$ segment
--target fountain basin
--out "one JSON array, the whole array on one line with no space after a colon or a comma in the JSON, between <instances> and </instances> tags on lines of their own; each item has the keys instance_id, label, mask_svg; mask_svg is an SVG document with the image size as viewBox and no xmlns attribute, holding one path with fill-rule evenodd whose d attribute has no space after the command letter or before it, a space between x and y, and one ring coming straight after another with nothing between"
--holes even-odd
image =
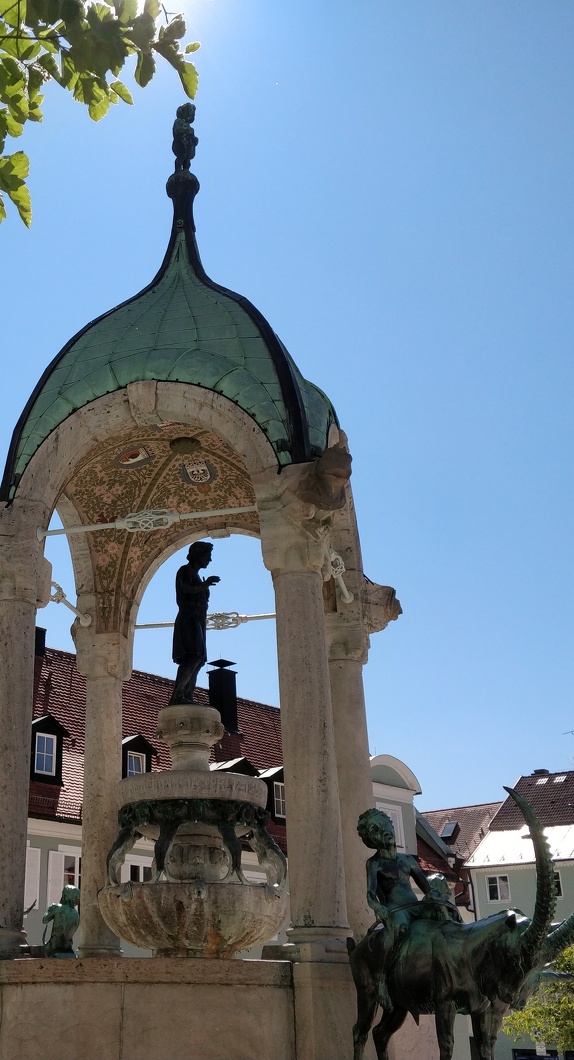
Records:
<instances>
[{"instance_id":1,"label":"fountain basin","mask_svg":"<svg viewBox=\"0 0 574 1060\"><path fill-rule=\"evenodd\" d=\"M288 916L288 893L283 889L263 883L241 882L212 883L155 881L143 883L128 882L104 887L98 894L99 908L107 924L118 936L135 945L152 949L155 956L231 958L238 952L274 938Z\"/></svg>"}]
</instances>

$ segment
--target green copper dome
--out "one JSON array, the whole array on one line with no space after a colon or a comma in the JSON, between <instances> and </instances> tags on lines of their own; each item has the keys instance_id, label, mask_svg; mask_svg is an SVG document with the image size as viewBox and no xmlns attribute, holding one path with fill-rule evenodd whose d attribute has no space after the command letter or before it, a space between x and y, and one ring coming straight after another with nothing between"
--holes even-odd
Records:
<instances>
[{"instance_id":1,"label":"green copper dome","mask_svg":"<svg viewBox=\"0 0 574 1060\"><path fill-rule=\"evenodd\" d=\"M37 449L55 428L81 407L132 382L147 380L187 382L220 393L243 409L263 430L276 454L279 467L312 459L325 449L330 425L337 422L333 407L324 394L301 376L294 362L264 317L248 300L212 282L203 271L195 240L193 218L193 199L200 185L188 169L190 160L176 156L176 171L168 182L167 190L174 203L174 221L170 243L161 269L151 284L136 296L88 325L66 345L43 374L15 428L0 493L0 499L13 499L20 478Z\"/></svg>"}]
</instances>

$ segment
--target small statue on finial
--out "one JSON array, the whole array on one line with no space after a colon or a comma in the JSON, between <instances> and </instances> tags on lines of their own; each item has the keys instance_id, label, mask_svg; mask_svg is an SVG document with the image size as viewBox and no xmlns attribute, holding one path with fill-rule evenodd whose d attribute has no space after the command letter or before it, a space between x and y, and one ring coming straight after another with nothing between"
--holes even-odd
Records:
<instances>
[{"instance_id":1,"label":"small statue on finial","mask_svg":"<svg viewBox=\"0 0 574 1060\"><path fill-rule=\"evenodd\" d=\"M50 938L45 943L46 927L43 938L45 957L76 957L72 944L72 940L79 924L79 914L76 908L80 901L80 890L73 885L65 885L62 891L60 903L50 905L43 917L42 922L46 925L52 921L52 930Z\"/></svg>"},{"instance_id":2,"label":"small statue on finial","mask_svg":"<svg viewBox=\"0 0 574 1060\"><path fill-rule=\"evenodd\" d=\"M190 164L195 155L195 149L198 143L198 139L195 135L192 125L195 117L196 108L194 104L187 103L178 107L173 127L173 138L172 149L175 156L175 172L190 169Z\"/></svg>"}]
</instances>

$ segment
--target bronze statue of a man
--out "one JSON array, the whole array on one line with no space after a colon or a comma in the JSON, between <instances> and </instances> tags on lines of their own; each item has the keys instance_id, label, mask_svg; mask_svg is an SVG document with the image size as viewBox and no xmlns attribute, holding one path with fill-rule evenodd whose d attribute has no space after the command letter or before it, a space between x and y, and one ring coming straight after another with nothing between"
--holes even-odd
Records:
<instances>
[{"instance_id":1,"label":"bronze statue of a man","mask_svg":"<svg viewBox=\"0 0 574 1060\"><path fill-rule=\"evenodd\" d=\"M211 560L213 545L204 541L199 541L191 545L187 557L187 563L178 570L176 577L176 600L178 607L178 613L175 621L172 658L178 666L174 688L170 704L192 703L198 674L207 661L206 646L206 622L210 588L221 580L216 576L211 576L205 579L200 577L199 570L207 567Z\"/></svg>"}]
</instances>

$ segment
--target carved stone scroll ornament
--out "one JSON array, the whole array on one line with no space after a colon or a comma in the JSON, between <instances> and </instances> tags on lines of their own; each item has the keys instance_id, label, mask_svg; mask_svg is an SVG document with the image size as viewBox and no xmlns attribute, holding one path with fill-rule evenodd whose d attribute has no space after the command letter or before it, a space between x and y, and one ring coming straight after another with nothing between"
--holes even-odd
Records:
<instances>
[{"instance_id":1,"label":"carved stone scroll ornament","mask_svg":"<svg viewBox=\"0 0 574 1060\"><path fill-rule=\"evenodd\" d=\"M373 582L364 575L361 593L364 627L365 631L368 635L385 629L389 622L396 620L403 612L394 588L377 584Z\"/></svg>"}]
</instances>

